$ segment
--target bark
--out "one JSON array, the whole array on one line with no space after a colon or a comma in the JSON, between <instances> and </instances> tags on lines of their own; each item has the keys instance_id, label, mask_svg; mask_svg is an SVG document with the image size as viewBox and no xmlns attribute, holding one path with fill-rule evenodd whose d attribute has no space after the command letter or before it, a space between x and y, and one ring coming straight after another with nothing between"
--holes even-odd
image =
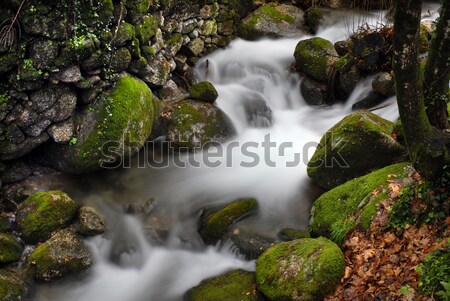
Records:
<instances>
[{"instance_id":1,"label":"bark","mask_svg":"<svg viewBox=\"0 0 450 301\"><path fill-rule=\"evenodd\" d=\"M420 77L420 71L418 53L418 46L421 11L421 1L413 0L397 0L397 6L403 9L397 9L394 18L394 70L396 81L396 89L398 106L406 143L412 163L420 171L422 175L429 179L434 179L439 176L445 163L447 155L446 149L448 142L448 138L446 134L432 127L427 117L422 87Z\"/></svg>"},{"instance_id":2,"label":"bark","mask_svg":"<svg viewBox=\"0 0 450 301\"><path fill-rule=\"evenodd\" d=\"M427 109L427 114L432 125L439 129L449 129L447 105L449 98L450 64L450 1L444 0L440 10L440 16L437 22L436 29L430 44L429 54L427 64L425 68L424 85L424 90L425 102Z\"/></svg>"}]
</instances>

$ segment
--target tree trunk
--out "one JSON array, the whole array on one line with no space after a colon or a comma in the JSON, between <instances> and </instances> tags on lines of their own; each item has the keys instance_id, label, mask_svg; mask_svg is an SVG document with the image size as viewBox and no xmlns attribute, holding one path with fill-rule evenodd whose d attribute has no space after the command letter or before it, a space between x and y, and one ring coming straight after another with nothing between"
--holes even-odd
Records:
<instances>
[{"instance_id":1,"label":"tree trunk","mask_svg":"<svg viewBox=\"0 0 450 301\"><path fill-rule=\"evenodd\" d=\"M428 120L426 112L422 87L420 79L420 71L418 55L418 47L421 12L421 1L415 0L397 0L397 7L403 9L397 9L395 13L394 22L394 70L396 81L396 92L400 116L404 132L405 139L412 163L421 173L425 177L429 179L434 179L439 176L445 163L446 157L446 148L447 138L445 134L433 128Z\"/></svg>"},{"instance_id":2,"label":"tree trunk","mask_svg":"<svg viewBox=\"0 0 450 301\"><path fill-rule=\"evenodd\" d=\"M440 16L437 22L436 29L430 44L428 60L425 68L424 85L424 90L425 102L427 109L427 114L431 124L439 129L449 129L447 105L449 97L450 63L450 1L444 0L440 10Z\"/></svg>"}]
</instances>

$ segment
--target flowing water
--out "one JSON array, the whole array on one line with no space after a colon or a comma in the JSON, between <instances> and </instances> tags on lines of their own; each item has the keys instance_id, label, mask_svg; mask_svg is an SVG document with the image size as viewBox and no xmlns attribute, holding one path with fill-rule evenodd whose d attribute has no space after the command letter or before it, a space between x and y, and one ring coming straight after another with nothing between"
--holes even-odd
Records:
<instances>
[{"instance_id":1,"label":"flowing water","mask_svg":"<svg viewBox=\"0 0 450 301\"><path fill-rule=\"evenodd\" d=\"M307 106L299 91L300 77L287 72L294 61L293 52L298 41L311 36L292 39L264 40L253 42L236 40L227 48L213 53L198 63L197 72L200 78L213 82L220 94L217 104L232 120L239 134L232 141L222 144L223 155L218 160L219 166L212 167L205 163L205 154L183 155L185 160L191 158L201 162L199 167L179 168L173 163L162 169L148 168L134 168L111 171L87 180L72 189L75 198L100 208L106 216L110 230L103 236L94 237L86 241L95 258L95 263L88 275L79 279L71 278L52 285L41 285L32 300L85 301L164 301L181 300L184 292L202 280L233 268L254 269L254 262L245 260L227 244L215 247L205 247L196 232L199 209L207 205L225 203L241 197L255 197L259 203L259 215L244 222L258 232L269 236L286 227L307 228L311 202L319 192L306 176L306 163L324 132L339 120L350 113L352 104L369 93L372 77L362 81L356 88L346 103L325 108ZM347 38L355 16L347 12L329 16L317 35L334 42ZM134 216L124 214L120 204L146 201L151 196L156 199L153 211ZM374 113L394 122L398 115L394 97ZM364 15L364 23L377 24L381 18L379 13ZM154 242L155 233L165 233L163 241ZM248 144L253 156L244 153L240 147ZM263 143L268 138L275 145L268 150ZM291 146L280 149L282 142L290 142ZM256 162L252 168L244 166Z\"/></svg>"}]
</instances>

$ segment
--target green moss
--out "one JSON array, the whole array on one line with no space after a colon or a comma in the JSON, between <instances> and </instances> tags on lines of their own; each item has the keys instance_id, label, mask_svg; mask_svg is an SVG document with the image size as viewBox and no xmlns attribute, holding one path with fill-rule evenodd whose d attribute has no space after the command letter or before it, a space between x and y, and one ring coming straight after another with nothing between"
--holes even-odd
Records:
<instances>
[{"instance_id":1,"label":"green moss","mask_svg":"<svg viewBox=\"0 0 450 301\"><path fill-rule=\"evenodd\" d=\"M41 70L35 67L35 62L31 59L26 59L22 61L22 62L19 66L18 70L17 77L18 80L31 81L36 81L42 79L46 77L46 74Z\"/></svg>"},{"instance_id":2,"label":"green moss","mask_svg":"<svg viewBox=\"0 0 450 301\"><path fill-rule=\"evenodd\" d=\"M5 301L13 301L22 300L25 294L26 290L26 284L20 276L18 271L10 269L0 269L0 300Z\"/></svg>"},{"instance_id":3,"label":"green moss","mask_svg":"<svg viewBox=\"0 0 450 301\"><path fill-rule=\"evenodd\" d=\"M120 79L112 89L102 96L104 101L99 112L99 120L94 129L83 142L77 143L78 149L75 159L78 166L82 169L90 169L98 167L105 158L102 152L102 146L106 143L120 143L125 151L125 155L129 155L132 152L137 152L135 148L141 146L145 141L151 132L153 119L153 95L151 91L144 82L131 76L127 76Z\"/></svg>"},{"instance_id":4,"label":"green moss","mask_svg":"<svg viewBox=\"0 0 450 301\"><path fill-rule=\"evenodd\" d=\"M191 289L186 295L185 301L228 301L232 300L249 301L257 301L263 299L255 289L256 285L255 277L255 273L241 270L233 270L222 275L202 281L199 285Z\"/></svg>"},{"instance_id":5,"label":"green moss","mask_svg":"<svg viewBox=\"0 0 450 301\"><path fill-rule=\"evenodd\" d=\"M135 26L136 37L138 38L140 42L144 45L148 44L151 38L156 34L158 27L158 22L155 17L151 15L147 15L141 19Z\"/></svg>"},{"instance_id":6,"label":"green moss","mask_svg":"<svg viewBox=\"0 0 450 301\"><path fill-rule=\"evenodd\" d=\"M148 60L155 58L156 54L154 48L151 46L143 46L142 49L142 53L144 57Z\"/></svg>"},{"instance_id":7,"label":"green moss","mask_svg":"<svg viewBox=\"0 0 450 301\"><path fill-rule=\"evenodd\" d=\"M229 204L223 208L215 212L210 213L202 217L202 223L200 227L199 232L204 241L209 244L214 244L221 239L225 235L229 228L232 224L247 216L251 214L256 210L257 206L257 201L254 199L240 199Z\"/></svg>"},{"instance_id":8,"label":"green moss","mask_svg":"<svg viewBox=\"0 0 450 301\"><path fill-rule=\"evenodd\" d=\"M401 163L386 167L362 177L349 181L325 193L314 202L310 224L310 231L313 236L320 236L331 237L331 233L340 234L334 237L342 238L355 227L349 227L351 222L361 225L367 229L376 212L375 208L376 204L386 196L384 189L387 188L390 175L407 176L409 163ZM375 190L383 192L382 193L374 195ZM345 226L349 226L346 232L342 230Z\"/></svg>"},{"instance_id":9,"label":"green moss","mask_svg":"<svg viewBox=\"0 0 450 301\"><path fill-rule=\"evenodd\" d=\"M339 281L344 271L345 265L344 256L338 246L332 242L324 238L312 239L306 238L288 242L284 242L270 248L259 257L256 262L256 278L260 291L271 300L281 300L285 301L304 300L321 300L328 292L332 291L334 287Z\"/></svg>"},{"instance_id":10,"label":"green moss","mask_svg":"<svg viewBox=\"0 0 450 301\"><path fill-rule=\"evenodd\" d=\"M297 45L294 54L297 65L301 71L315 79L321 81L327 81L330 75L332 66L337 59L338 55L333 44L329 41L319 37L309 39L300 41Z\"/></svg>"},{"instance_id":11,"label":"green moss","mask_svg":"<svg viewBox=\"0 0 450 301\"><path fill-rule=\"evenodd\" d=\"M0 263L7 263L14 262L19 260L23 251L23 247L19 241L17 239L10 235L5 233L0 233Z\"/></svg>"},{"instance_id":12,"label":"green moss","mask_svg":"<svg viewBox=\"0 0 450 301\"><path fill-rule=\"evenodd\" d=\"M313 33L315 33L320 25L321 22L323 18L323 14L322 10L318 7L311 7L306 10L306 22L310 28Z\"/></svg>"},{"instance_id":13,"label":"green moss","mask_svg":"<svg viewBox=\"0 0 450 301\"><path fill-rule=\"evenodd\" d=\"M218 93L214 86L209 82L205 81L198 83L191 86L190 86L188 91L192 99L201 101L210 102L214 102L218 97Z\"/></svg>"},{"instance_id":14,"label":"green moss","mask_svg":"<svg viewBox=\"0 0 450 301\"><path fill-rule=\"evenodd\" d=\"M130 13L135 15L144 14L148 11L152 0L125 0L124 2L126 7L130 12Z\"/></svg>"},{"instance_id":15,"label":"green moss","mask_svg":"<svg viewBox=\"0 0 450 301\"><path fill-rule=\"evenodd\" d=\"M180 33L176 33L172 35L171 35L169 39L165 41L165 44L170 46L182 42L182 35Z\"/></svg>"},{"instance_id":16,"label":"green moss","mask_svg":"<svg viewBox=\"0 0 450 301\"><path fill-rule=\"evenodd\" d=\"M61 191L49 191L45 192L39 192L34 194L29 197L22 203L20 205L17 212L17 223L22 233L24 240L31 243L34 243L46 240L52 232L68 225L73 218L76 212L76 204L67 194Z\"/></svg>"}]
</instances>

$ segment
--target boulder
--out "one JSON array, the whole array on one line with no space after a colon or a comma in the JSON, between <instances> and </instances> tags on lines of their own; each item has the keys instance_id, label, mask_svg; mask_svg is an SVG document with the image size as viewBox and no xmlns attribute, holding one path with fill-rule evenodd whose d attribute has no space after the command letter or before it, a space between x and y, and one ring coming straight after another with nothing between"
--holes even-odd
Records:
<instances>
[{"instance_id":1,"label":"boulder","mask_svg":"<svg viewBox=\"0 0 450 301\"><path fill-rule=\"evenodd\" d=\"M16 238L9 234L5 233L0 233L0 264L10 263L13 262L18 261L21 257L23 251L23 247L22 245Z\"/></svg>"},{"instance_id":2,"label":"boulder","mask_svg":"<svg viewBox=\"0 0 450 301\"><path fill-rule=\"evenodd\" d=\"M240 199L232 202L219 210L212 210L207 208L203 210L200 220L199 233L206 244L215 244L227 234L231 225L244 218L252 214L254 214L257 208L257 201L254 199L248 198L250 199Z\"/></svg>"},{"instance_id":3,"label":"boulder","mask_svg":"<svg viewBox=\"0 0 450 301\"><path fill-rule=\"evenodd\" d=\"M91 207L84 206L79 209L78 215L79 213L79 225L80 223L79 233L85 236L97 235L105 232L105 222L104 220L95 209Z\"/></svg>"},{"instance_id":4,"label":"boulder","mask_svg":"<svg viewBox=\"0 0 450 301\"><path fill-rule=\"evenodd\" d=\"M405 161L407 157L405 148L391 136L394 124L368 111L361 110L348 116L332 127L322 138L316 150L308 164L307 171L308 175L318 184L325 189L330 189L344 183L349 180L366 174L372 171L394 163Z\"/></svg>"},{"instance_id":5,"label":"boulder","mask_svg":"<svg viewBox=\"0 0 450 301\"><path fill-rule=\"evenodd\" d=\"M214 86L209 82L205 81L199 83L197 83L189 87L188 91L191 99L207 102L212 103L218 98L218 93Z\"/></svg>"},{"instance_id":6,"label":"boulder","mask_svg":"<svg viewBox=\"0 0 450 301\"><path fill-rule=\"evenodd\" d=\"M19 205L16 215L16 221L23 238L27 243L35 243L44 241L49 238L52 232L69 225L76 213L76 204L67 194L61 191L48 191L46 192L39 192L32 195Z\"/></svg>"},{"instance_id":7,"label":"boulder","mask_svg":"<svg viewBox=\"0 0 450 301\"><path fill-rule=\"evenodd\" d=\"M373 91L385 96L389 96L394 94L395 93L395 89L394 84L395 86L395 81L391 74L387 72L382 73L376 77L372 83L372 87Z\"/></svg>"},{"instance_id":8,"label":"boulder","mask_svg":"<svg viewBox=\"0 0 450 301\"><path fill-rule=\"evenodd\" d=\"M84 173L93 171L102 167L106 167L120 159L126 158L137 152L151 134L154 115L153 100L153 94L146 84L137 78L130 76L126 76L119 79L112 89L107 90L98 96L97 102L85 108L75 116L74 121L78 131L76 137L72 138L70 144L53 144L48 146L44 154L47 162L59 170L71 173Z\"/></svg>"},{"instance_id":9,"label":"boulder","mask_svg":"<svg viewBox=\"0 0 450 301\"><path fill-rule=\"evenodd\" d=\"M326 84L316 81L307 77L302 79L300 86L301 93L306 103L310 105L325 105L330 103L327 86Z\"/></svg>"},{"instance_id":10,"label":"boulder","mask_svg":"<svg viewBox=\"0 0 450 301\"><path fill-rule=\"evenodd\" d=\"M301 36L306 32L306 28L304 26L304 12L295 6L283 4L279 5L275 4L267 4L260 7L242 20L238 30L240 37L251 40L267 36L272 37L290 37Z\"/></svg>"},{"instance_id":11,"label":"boulder","mask_svg":"<svg viewBox=\"0 0 450 301\"><path fill-rule=\"evenodd\" d=\"M269 249L258 258L256 262L256 281L261 292L271 300L299 301L314 300L322 300L325 295L333 290L343 275L345 267L345 262L343 253L336 244L325 238L316 238L318 239L305 238L281 243Z\"/></svg>"},{"instance_id":12,"label":"boulder","mask_svg":"<svg viewBox=\"0 0 450 301\"><path fill-rule=\"evenodd\" d=\"M388 198L389 186L390 181L407 176L413 170L408 163L401 163L386 167L361 177L354 179L334 188L320 196L314 203L311 212L310 227L310 231L313 236L323 236L328 237L339 244L343 242L347 233L357 227L367 230L376 214L376 206L379 201Z\"/></svg>"},{"instance_id":13,"label":"boulder","mask_svg":"<svg viewBox=\"0 0 450 301\"><path fill-rule=\"evenodd\" d=\"M322 82L326 82L330 79L333 67L333 66L338 59L338 55L332 43L329 41L319 37L309 39L300 41L297 45L294 54L295 59L298 69L306 75L314 79Z\"/></svg>"},{"instance_id":14,"label":"boulder","mask_svg":"<svg viewBox=\"0 0 450 301\"><path fill-rule=\"evenodd\" d=\"M188 100L184 100L171 106L167 107L161 115L167 134L167 140L171 142L174 147L178 149L194 150L196 148L205 146L208 143L222 142L230 138L235 134L235 130L230 119L226 115L223 111L209 103Z\"/></svg>"},{"instance_id":15,"label":"boulder","mask_svg":"<svg viewBox=\"0 0 450 301\"><path fill-rule=\"evenodd\" d=\"M232 300L247 301L260 301L264 300L261 294L256 290L255 273L242 270L233 270L223 274L203 281L198 285L187 292L184 297L184 300L189 301L228 301Z\"/></svg>"},{"instance_id":16,"label":"boulder","mask_svg":"<svg viewBox=\"0 0 450 301\"><path fill-rule=\"evenodd\" d=\"M23 271L18 270L9 268L0 269L0 301L11 301L24 300L29 290L29 284L25 280L25 276Z\"/></svg>"},{"instance_id":17,"label":"boulder","mask_svg":"<svg viewBox=\"0 0 450 301\"><path fill-rule=\"evenodd\" d=\"M41 281L48 282L68 275L72 275L83 271L90 267L93 261L91 254L80 238L68 229L64 229L56 233L48 240L44 243L39 245L29 256L27 268L35 279Z\"/></svg>"}]
</instances>

